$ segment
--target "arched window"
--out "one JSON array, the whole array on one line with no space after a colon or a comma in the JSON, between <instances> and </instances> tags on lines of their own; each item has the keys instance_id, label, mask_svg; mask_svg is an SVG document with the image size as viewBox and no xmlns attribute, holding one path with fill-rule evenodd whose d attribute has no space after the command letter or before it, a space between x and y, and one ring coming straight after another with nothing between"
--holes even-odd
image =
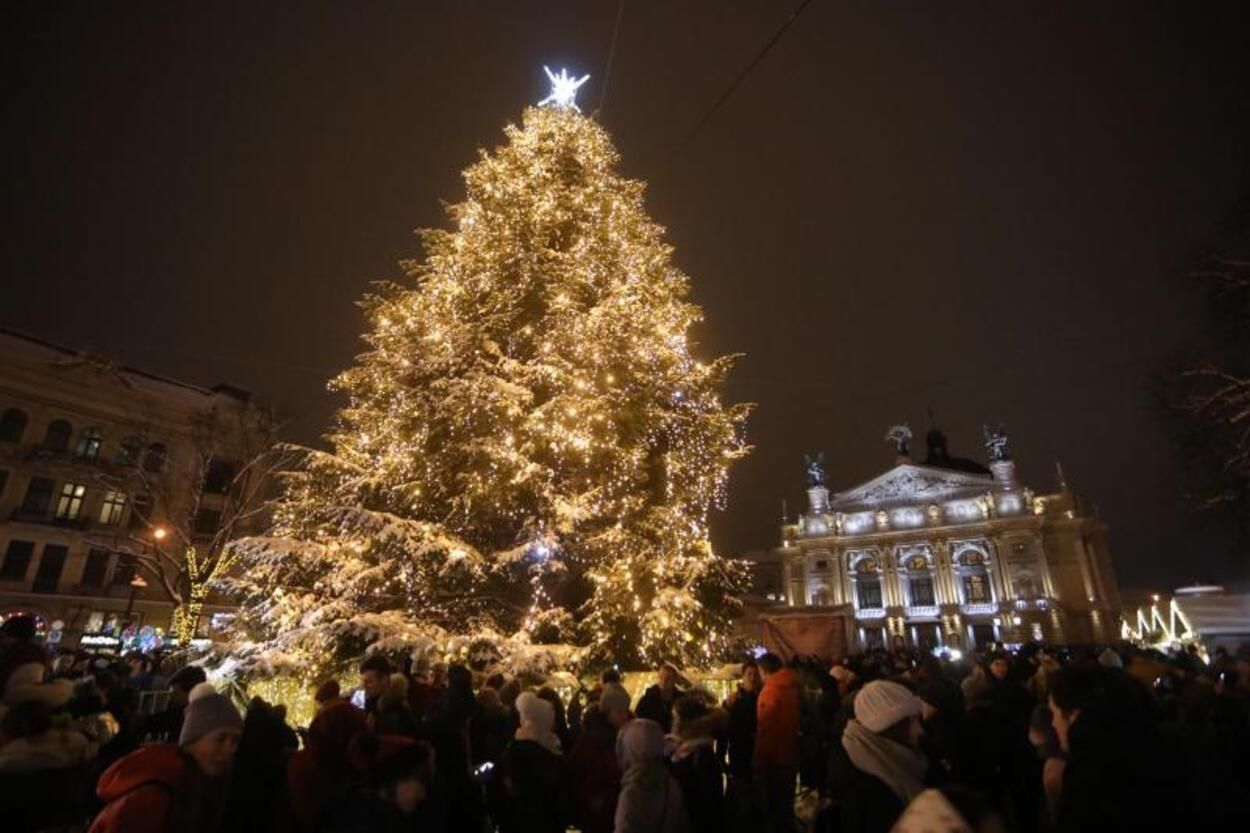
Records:
<instances>
[{"instance_id":1,"label":"arched window","mask_svg":"<svg viewBox=\"0 0 1250 833\"><path fill-rule=\"evenodd\" d=\"M959 558L964 600L964 603L971 604L988 603L992 601L992 597L984 555L976 550L967 550Z\"/></svg>"},{"instance_id":2,"label":"arched window","mask_svg":"<svg viewBox=\"0 0 1250 833\"><path fill-rule=\"evenodd\" d=\"M163 471L167 463L167 448L163 443L157 442L149 445L143 461L143 467L146 471L156 473Z\"/></svg>"},{"instance_id":3,"label":"arched window","mask_svg":"<svg viewBox=\"0 0 1250 833\"><path fill-rule=\"evenodd\" d=\"M933 581L928 560L924 555L916 554L907 558L903 565L906 573L909 601L909 605L913 607L931 607L936 604Z\"/></svg>"},{"instance_id":4,"label":"arched window","mask_svg":"<svg viewBox=\"0 0 1250 833\"><path fill-rule=\"evenodd\" d=\"M50 451L63 452L68 450L73 430L71 424L64 420L59 419L51 422L48 426L43 444L45 449Z\"/></svg>"},{"instance_id":5,"label":"arched window","mask_svg":"<svg viewBox=\"0 0 1250 833\"><path fill-rule=\"evenodd\" d=\"M21 441L28 421L27 413L18 408L8 408L0 418L0 442L10 442L17 443Z\"/></svg>"},{"instance_id":6,"label":"arched window","mask_svg":"<svg viewBox=\"0 0 1250 833\"><path fill-rule=\"evenodd\" d=\"M879 565L876 559L871 557L864 557L856 563L856 587L858 608L878 609L883 607L883 600Z\"/></svg>"},{"instance_id":7,"label":"arched window","mask_svg":"<svg viewBox=\"0 0 1250 833\"><path fill-rule=\"evenodd\" d=\"M96 459L99 455L102 443L102 434L99 428L93 427L88 427L81 430L76 451L77 456L84 459Z\"/></svg>"},{"instance_id":8,"label":"arched window","mask_svg":"<svg viewBox=\"0 0 1250 833\"><path fill-rule=\"evenodd\" d=\"M128 465L134 465L138 463L142 449L142 442L139 437L131 435L124 438L121 442L118 448L116 459L117 463Z\"/></svg>"}]
</instances>

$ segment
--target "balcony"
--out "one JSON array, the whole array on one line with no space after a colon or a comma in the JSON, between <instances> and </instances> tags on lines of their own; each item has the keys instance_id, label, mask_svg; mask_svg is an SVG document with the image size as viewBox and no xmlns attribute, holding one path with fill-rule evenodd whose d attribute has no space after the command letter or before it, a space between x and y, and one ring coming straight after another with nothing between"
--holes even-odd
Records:
<instances>
[{"instance_id":1,"label":"balcony","mask_svg":"<svg viewBox=\"0 0 1250 833\"><path fill-rule=\"evenodd\" d=\"M940 608L936 605L919 605L917 606L910 606L905 608L905 614L907 618L938 618L940 613Z\"/></svg>"},{"instance_id":2,"label":"balcony","mask_svg":"<svg viewBox=\"0 0 1250 833\"><path fill-rule=\"evenodd\" d=\"M855 617L860 620L883 619L886 615L886 610L883 608L861 608L855 611Z\"/></svg>"},{"instance_id":3,"label":"balcony","mask_svg":"<svg viewBox=\"0 0 1250 833\"><path fill-rule=\"evenodd\" d=\"M963 614L972 616L987 615L993 615L998 613L998 605L995 603L967 603L961 605L960 609Z\"/></svg>"}]
</instances>

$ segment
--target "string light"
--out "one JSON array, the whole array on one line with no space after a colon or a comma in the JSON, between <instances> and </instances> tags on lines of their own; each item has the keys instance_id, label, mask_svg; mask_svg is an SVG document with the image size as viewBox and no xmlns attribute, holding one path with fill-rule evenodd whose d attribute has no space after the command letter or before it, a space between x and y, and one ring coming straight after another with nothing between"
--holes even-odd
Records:
<instances>
[{"instance_id":1,"label":"string light","mask_svg":"<svg viewBox=\"0 0 1250 833\"><path fill-rule=\"evenodd\" d=\"M723 404L719 393L733 357L704 361L694 357L686 334L702 317L688 297L688 279L673 266L663 230L645 214L641 185L616 174L617 155L604 128L577 111L572 95L584 81L560 72L546 106L526 109L521 125L505 128L507 143L465 170L466 200L449 208L453 229L424 232L425 260L405 264L409 282L384 288L363 302L370 323L365 354L330 384L349 398L330 436L335 453L310 452L289 478L269 536L238 543L246 567L230 586L243 603L238 625L255 654L278 652L318 666L357 648L430 624L455 635L483 631L577 640L589 662L711 664L725 652L747 575L740 563L716 557L708 540L708 512L723 504L728 467L745 454L745 406Z\"/></svg>"}]
</instances>

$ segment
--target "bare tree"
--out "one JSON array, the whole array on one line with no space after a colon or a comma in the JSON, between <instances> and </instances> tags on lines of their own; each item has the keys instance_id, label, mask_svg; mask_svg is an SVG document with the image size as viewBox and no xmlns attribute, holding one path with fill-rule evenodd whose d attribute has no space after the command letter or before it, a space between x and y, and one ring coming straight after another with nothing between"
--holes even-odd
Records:
<instances>
[{"instance_id":1,"label":"bare tree","mask_svg":"<svg viewBox=\"0 0 1250 833\"><path fill-rule=\"evenodd\" d=\"M183 645L194 636L212 583L226 574L235 561L229 542L263 525L273 473L286 465L286 451L276 443L276 428L269 414L258 409L241 407L224 414L216 410L206 412L193 426L189 459L185 459L187 447L174 449L180 458L176 464L156 452L145 436L141 453L124 465L100 470L101 485L134 497L130 499L132 519L126 532L109 537L108 545L131 561L139 575L156 582L175 605L171 630Z\"/></svg>"},{"instance_id":2,"label":"bare tree","mask_svg":"<svg viewBox=\"0 0 1250 833\"><path fill-rule=\"evenodd\" d=\"M1215 260L1210 268L1194 274L1209 285L1215 317L1213 343L1210 355L1182 370L1175 377L1172 400L1188 425L1191 445L1210 461L1209 483L1204 487L1200 502L1206 507L1229 506L1243 523L1244 510L1250 501L1250 336L1250 261Z\"/></svg>"}]
</instances>

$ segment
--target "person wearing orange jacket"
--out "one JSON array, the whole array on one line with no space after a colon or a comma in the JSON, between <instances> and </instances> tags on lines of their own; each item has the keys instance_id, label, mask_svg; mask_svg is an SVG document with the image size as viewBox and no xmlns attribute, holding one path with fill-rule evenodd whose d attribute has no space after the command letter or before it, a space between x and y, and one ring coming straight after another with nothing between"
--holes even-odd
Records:
<instances>
[{"instance_id":1,"label":"person wearing orange jacket","mask_svg":"<svg viewBox=\"0 0 1250 833\"><path fill-rule=\"evenodd\" d=\"M118 760L101 775L96 792L105 805L90 827L89 833L206 833L217 830L224 812L226 782L243 727L243 721L229 698L216 692L209 683L201 683L191 691L178 744L156 744L143 747Z\"/></svg>"},{"instance_id":2,"label":"person wearing orange jacket","mask_svg":"<svg viewBox=\"0 0 1250 833\"><path fill-rule=\"evenodd\" d=\"M794 797L800 750L799 737L801 714L801 697L797 677L775 654L765 653L756 661L764 681L757 703L757 722L752 764L756 782L760 786L767 832L772 833L792 833L794 829Z\"/></svg>"}]
</instances>

